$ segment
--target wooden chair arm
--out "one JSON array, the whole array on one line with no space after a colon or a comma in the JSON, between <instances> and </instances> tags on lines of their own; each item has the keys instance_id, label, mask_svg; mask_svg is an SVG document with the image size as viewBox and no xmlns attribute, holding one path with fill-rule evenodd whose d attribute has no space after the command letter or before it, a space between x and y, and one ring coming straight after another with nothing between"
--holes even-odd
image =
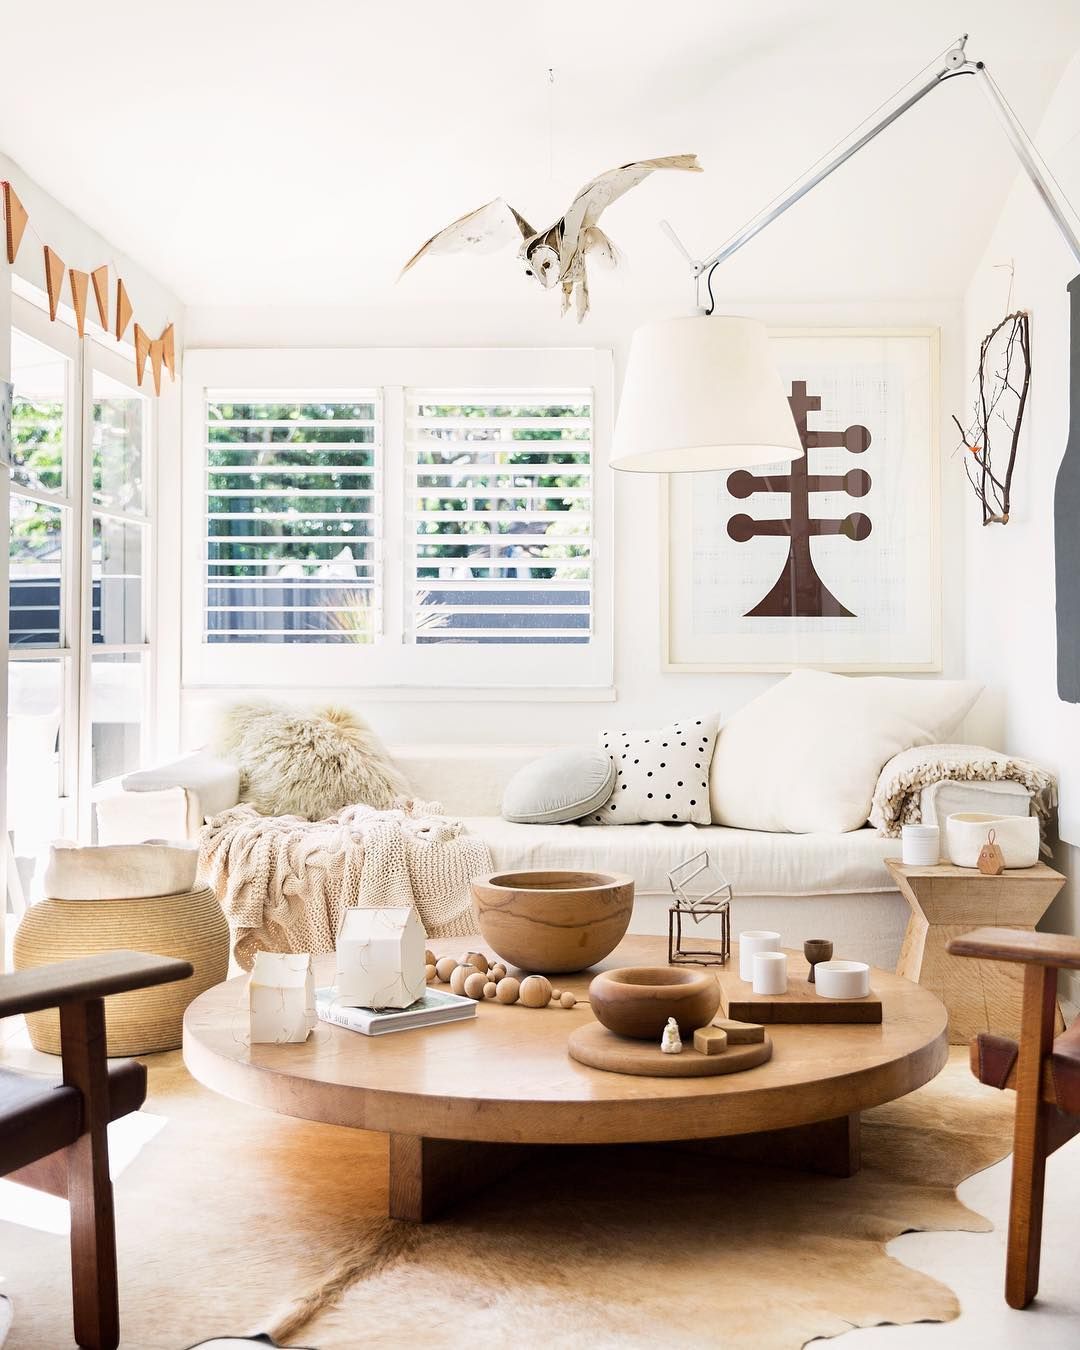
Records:
<instances>
[{"instance_id":1,"label":"wooden chair arm","mask_svg":"<svg viewBox=\"0 0 1080 1350\"><path fill-rule=\"evenodd\" d=\"M0 1018L102 998L109 995L186 979L193 974L193 966L187 961L130 951L113 951L0 975Z\"/></svg>"},{"instance_id":2,"label":"wooden chair arm","mask_svg":"<svg viewBox=\"0 0 1080 1350\"><path fill-rule=\"evenodd\" d=\"M1069 936L1004 928L987 927L978 929L950 941L947 950L952 955L1067 969L1080 969L1080 938Z\"/></svg>"}]
</instances>

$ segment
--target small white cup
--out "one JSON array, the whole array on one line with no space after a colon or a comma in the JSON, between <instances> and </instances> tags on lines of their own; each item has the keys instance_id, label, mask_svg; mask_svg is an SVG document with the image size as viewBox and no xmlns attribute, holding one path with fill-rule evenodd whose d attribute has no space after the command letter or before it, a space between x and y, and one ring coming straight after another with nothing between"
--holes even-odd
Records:
<instances>
[{"instance_id":1,"label":"small white cup","mask_svg":"<svg viewBox=\"0 0 1080 1350\"><path fill-rule=\"evenodd\" d=\"M866 997L870 991L870 969L867 964L855 961L833 960L815 965L815 987L819 996L840 1000Z\"/></svg>"},{"instance_id":2,"label":"small white cup","mask_svg":"<svg viewBox=\"0 0 1080 1350\"><path fill-rule=\"evenodd\" d=\"M936 866L940 860L940 833L937 825L910 824L902 826L902 852L901 859L904 864L915 866Z\"/></svg>"},{"instance_id":3,"label":"small white cup","mask_svg":"<svg viewBox=\"0 0 1080 1350\"><path fill-rule=\"evenodd\" d=\"M740 978L747 983L752 982L754 974L753 959L756 953L766 951L779 951L781 943L781 934L767 930L752 930L740 933L738 938L739 950Z\"/></svg>"},{"instance_id":4,"label":"small white cup","mask_svg":"<svg viewBox=\"0 0 1080 1350\"><path fill-rule=\"evenodd\" d=\"M753 992L760 995L777 995L787 993L787 956L783 952L773 951L758 951L753 958L753 978L752 982Z\"/></svg>"}]
</instances>

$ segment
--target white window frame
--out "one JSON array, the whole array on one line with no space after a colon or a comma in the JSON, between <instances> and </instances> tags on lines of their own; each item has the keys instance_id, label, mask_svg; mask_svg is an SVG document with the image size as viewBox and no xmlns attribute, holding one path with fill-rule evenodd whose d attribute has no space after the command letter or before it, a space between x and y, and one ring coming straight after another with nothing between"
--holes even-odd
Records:
<instances>
[{"instance_id":1,"label":"white window frame","mask_svg":"<svg viewBox=\"0 0 1080 1350\"><path fill-rule=\"evenodd\" d=\"M369 697L409 690L527 690L610 690L613 676L613 548L611 476L608 468L613 422L613 384L611 351L585 348L381 349L187 349L183 369L183 434L182 683L185 688L363 688ZM405 511L405 396L410 388L467 390L590 389L593 397L593 562L592 637L587 644L414 644L406 641L405 547L410 524ZM344 397L361 390L378 390L383 498L378 533L382 583L382 630L374 644L208 643L204 637L206 436L204 411L208 389L260 391L285 398L316 390L324 397Z\"/></svg>"},{"instance_id":2,"label":"white window frame","mask_svg":"<svg viewBox=\"0 0 1080 1350\"><path fill-rule=\"evenodd\" d=\"M144 761L152 745L155 711L154 630L157 423L154 399L147 397L142 459L143 513L117 512L94 506L92 478L93 372L99 370L144 396L135 379L132 348L99 341L89 327L83 340L66 320L67 310L52 322L45 311L46 296L27 286L12 287L10 325L68 358L63 492L52 495L28 490L12 478L10 494L29 496L62 508L66 527L62 554L60 640L58 647L23 646L9 648L8 661L60 659L63 688L61 709L59 799L64 833L89 840L93 797L91 752L92 714L90 687L92 657L122 651L142 652L143 696L141 754ZM107 514L144 525L141 643L92 645L92 522L95 514Z\"/></svg>"}]
</instances>

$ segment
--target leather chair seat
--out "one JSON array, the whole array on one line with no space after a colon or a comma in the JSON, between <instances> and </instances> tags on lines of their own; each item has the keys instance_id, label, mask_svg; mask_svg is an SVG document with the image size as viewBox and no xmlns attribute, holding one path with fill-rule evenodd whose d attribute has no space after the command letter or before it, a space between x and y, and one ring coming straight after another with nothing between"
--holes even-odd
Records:
<instances>
[{"instance_id":1,"label":"leather chair seat","mask_svg":"<svg viewBox=\"0 0 1080 1350\"><path fill-rule=\"evenodd\" d=\"M53 1078L0 1069L0 1175L12 1172L73 1143L82 1131L82 1097L78 1090ZM133 1059L108 1064L110 1121L141 1108L146 1096L146 1067Z\"/></svg>"},{"instance_id":2,"label":"leather chair seat","mask_svg":"<svg viewBox=\"0 0 1080 1350\"><path fill-rule=\"evenodd\" d=\"M1050 1060L1057 1106L1070 1115L1080 1115L1080 1019L1055 1039ZM1017 1041L989 1033L980 1033L972 1048L972 1069L979 1082L999 1088L1005 1088L1016 1063L1019 1049Z\"/></svg>"}]
</instances>

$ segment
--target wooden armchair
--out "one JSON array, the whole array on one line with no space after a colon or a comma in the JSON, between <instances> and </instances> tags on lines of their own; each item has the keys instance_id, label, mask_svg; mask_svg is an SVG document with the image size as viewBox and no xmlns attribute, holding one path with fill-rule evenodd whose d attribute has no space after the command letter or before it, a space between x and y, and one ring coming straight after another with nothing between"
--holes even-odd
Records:
<instances>
[{"instance_id":1,"label":"wooden armchair","mask_svg":"<svg viewBox=\"0 0 1080 1350\"><path fill-rule=\"evenodd\" d=\"M70 1200L74 1335L79 1346L94 1350L114 1350L120 1341L114 1217L106 1134L108 1122L140 1108L146 1093L146 1068L135 1061L106 1061L104 996L189 978L193 969L189 962L135 952L118 951L0 975L0 1018L57 1007L60 1012L62 1081L0 1068L0 1175Z\"/></svg>"},{"instance_id":2,"label":"wooden armchair","mask_svg":"<svg viewBox=\"0 0 1080 1350\"><path fill-rule=\"evenodd\" d=\"M980 1081L1002 1089L1014 1089L1017 1093L1005 1293L1009 1306L1026 1308L1038 1291L1046 1157L1080 1131L1080 1021L1054 1039L1059 969L1080 969L1080 938L1000 928L982 928L949 942L948 950L952 954L1025 965L1020 1041L982 1032L971 1046L972 1071Z\"/></svg>"}]
</instances>

